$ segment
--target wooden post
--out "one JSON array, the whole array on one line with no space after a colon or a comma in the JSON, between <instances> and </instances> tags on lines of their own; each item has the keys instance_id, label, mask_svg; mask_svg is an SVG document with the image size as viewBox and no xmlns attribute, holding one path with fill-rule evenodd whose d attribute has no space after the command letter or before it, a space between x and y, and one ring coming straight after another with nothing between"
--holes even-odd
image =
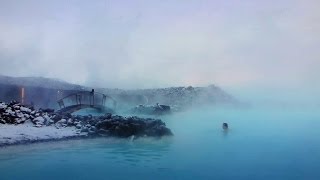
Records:
<instances>
[{"instance_id":1,"label":"wooden post","mask_svg":"<svg viewBox=\"0 0 320 180\"><path fill-rule=\"evenodd\" d=\"M58 103L60 107L60 109L61 109L65 107L63 100L59 100Z\"/></svg>"},{"instance_id":2,"label":"wooden post","mask_svg":"<svg viewBox=\"0 0 320 180\"><path fill-rule=\"evenodd\" d=\"M24 104L25 92L25 90L23 86L21 89L21 103Z\"/></svg>"},{"instance_id":3,"label":"wooden post","mask_svg":"<svg viewBox=\"0 0 320 180\"><path fill-rule=\"evenodd\" d=\"M76 101L77 105L81 105L81 94L76 94Z\"/></svg>"},{"instance_id":4,"label":"wooden post","mask_svg":"<svg viewBox=\"0 0 320 180\"><path fill-rule=\"evenodd\" d=\"M92 106L93 108L94 104L94 90L93 88L90 94L90 95L92 99L92 105L90 102L90 106Z\"/></svg>"},{"instance_id":5,"label":"wooden post","mask_svg":"<svg viewBox=\"0 0 320 180\"><path fill-rule=\"evenodd\" d=\"M105 106L106 100L106 95L103 94L102 102L102 106Z\"/></svg>"}]
</instances>

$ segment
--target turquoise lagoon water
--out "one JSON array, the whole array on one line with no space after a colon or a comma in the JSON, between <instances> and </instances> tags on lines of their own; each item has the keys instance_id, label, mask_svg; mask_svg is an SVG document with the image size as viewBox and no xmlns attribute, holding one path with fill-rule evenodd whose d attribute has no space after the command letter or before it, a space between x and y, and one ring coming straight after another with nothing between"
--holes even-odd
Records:
<instances>
[{"instance_id":1,"label":"turquoise lagoon water","mask_svg":"<svg viewBox=\"0 0 320 180\"><path fill-rule=\"evenodd\" d=\"M316 108L311 110L268 108L264 108L257 109L219 109L211 108L175 114L164 118L168 127L174 132L175 136L170 138L157 139L140 139L136 140L104 138L81 140L75 140L14 146L0 149L0 180L53 179L180 179L280 179L320 179L320 116ZM229 132L223 132L221 126L223 122L228 122L230 127Z\"/></svg>"}]
</instances>

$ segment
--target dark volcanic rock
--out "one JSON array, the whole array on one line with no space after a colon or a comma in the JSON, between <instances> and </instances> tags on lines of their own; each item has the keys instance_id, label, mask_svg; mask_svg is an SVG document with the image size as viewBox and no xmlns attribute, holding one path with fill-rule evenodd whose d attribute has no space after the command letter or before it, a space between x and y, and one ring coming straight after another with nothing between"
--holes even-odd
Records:
<instances>
[{"instance_id":1,"label":"dark volcanic rock","mask_svg":"<svg viewBox=\"0 0 320 180\"><path fill-rule=\"evenodd\" d=\"M0 102L0 123L5 124L19 124L23 123L30 118L31 109L22 105L15 101L12 101L8 104Z\"/></svg>"},{"instance_id":2,"label":"dark volcanic rock","mask_svg":"<svg viewBox=\"0 0 320 180\"><path fill-rule=\"evenodd\" d=\"M60 114L57 114L53 115L52 119L54 122L55 123L62 119L63 118Z\"/></svg>"},{"instance_id":3,"label":"dark volcanic rock","mask_svg":"<svg viewBox=\"0 0 320 180\"><path fill-rule=\"evenodd\" d=\"M128 137L133 135L137 137L145 136L158 137L165 136L169 136L173 135L170 129L168 129L165 125L165 123L160 120L152 119L149 118L147 119L135 117L131 117L125 118L121 116L112 116L112 118L111 119L107 119L97 123L96 126L97 133L101 135L105 135L121 137Z\"/></svg>"},{"instance_id":4,"label":"dark volcanic rock","mask_svg":"<svg viewBox=\"0 0 320 180\"><path fill-rule=\"evenodd\" d=\"M140 118L135 116L131 117L125 117L108 113L102 116L95 116L89 115L83 116L79 115L63 114L56 113L49 110L35 110L28 107L22 105L16 102L12 102L8 104L4 103L0 103L0 124L21 124L27 121L31 121L35 126L40 128L44 126L50 126L52 125L59 129L64 128L68 126L75 127L79 133L86 133L93 136L99 135L102 136L110 136L126 138L134 135L136 137L146 136L155 137L168 136L173 135L170 129L167 128L164 122L158 119L146 118Z\"/></svg>"},{"instance_id":5,"label":"dark volcanic rock","mask_svg":"<svg viewBox=\"0 0 320 180\"><path fill-rule=\"evenodd\" d=\"M48 108L46 109L39 109L39 111L49 113L54 113L55 110L53 109Z\"/></svg>"}]
</instances>

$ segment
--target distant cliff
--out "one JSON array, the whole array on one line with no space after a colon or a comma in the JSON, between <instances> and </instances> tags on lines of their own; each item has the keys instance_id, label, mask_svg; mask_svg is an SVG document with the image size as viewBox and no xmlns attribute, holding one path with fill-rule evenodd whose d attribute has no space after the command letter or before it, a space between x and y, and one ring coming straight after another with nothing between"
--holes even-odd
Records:
<instances>
[{"instance_id":1,"label":"distant cliff","mask_svg":"<svg viewBox=\"0 0 320 180\"><path fill-rule=\"evenodd\" d=\"M153 105L157 103L162 104L169 105L174 108L179 109L193 106L223 104L234 104L238 102L234 97L215 85L211 85L207 87L174 87L150 89L125 90L121 89L108 89L104 88L96 89L96 92L99 92L107 94L116 100L119 108L132 108L132 107L140 104L149 105ZM57 108L57 100L60 98L76 92L80 90L91 90L91 88L65 82L60 80L38 77L16 77L0 76L0 101L4 101L7 102L13 100L21 101L21 88L24 87L25 91L25 104L33 104L38 107L49 108Z\"/></svg>"},{"instance_id":2,"label":"distant cliff","mask_svg":"<svg viewBox=\"0 0 320 180\"><path fill-rule=\"evenodd\" d=\"M83 87L82 86L74 84L69 83L58 79L54 79L41 77L16 77L4 76L0 75L0 84L10 85L25 86L39 87L52 89L69 90L73 90L80 89Z\"/></svg>"},{"instance_id":3,"label":"distant cliff","mask_svg":"<svg viewBox=\"0 0 320 180\"><path fill-rule=\"evenodd\" d=\"M102 89L100 90L116 99L121 104L125 105L126 104L130 105L145 104L151 105L156 103L168 105L178 109L183 108L194 106L205 105L228 104L236 104L237 102L236 98L224 91L220 88L214 85L211 85L207 87L191 87L193 86L185 87L175 87L152 89L124 90L118 89Z\"/></svg>"},{"instance_id":4,"label":"distant cliff","mask_svg":"<svg viewBox=\"0 0 320 180\"><path fill-rule=\"evenodd\" d=\"M0 101L7 102L14 100L21 102L22 100L21 95L23 87L24 91L24 104L29 104L29 105L33 104L36 108L57 108L58 106L57 102L58 96L58 91L60 96L65 96L71 93L77 92L85 87L77 85L72 84L58 80L54 79L38 77L16 77L0 76Z\"/></svg>"}]
</instances>

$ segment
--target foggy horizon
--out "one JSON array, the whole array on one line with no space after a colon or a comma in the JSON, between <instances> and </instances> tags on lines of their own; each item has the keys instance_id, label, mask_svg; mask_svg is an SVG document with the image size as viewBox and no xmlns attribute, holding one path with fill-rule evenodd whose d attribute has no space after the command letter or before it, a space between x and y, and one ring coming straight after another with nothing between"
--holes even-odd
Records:
<instances>
[{"instance_id":1,"label":"foggy horizon","mask_svg":"<svg viewBox=\"0 0 320 180\"><path fill-rule=\"evenodd\" d=\"M320 0L312 0L156 0L0 0L0 180L26 180L102 179L205 180L211 179L240 180L254 179L261 180L280 179L285 180L320 179L319 165L320 161L320 80Z\"/></svg>"},{"instance_id":2,"label":"foggy horizon","mask_svg":"<svg viewBox=\"0 0 320 180\"><path fill-rule=\"evenodd\" d=\"M314 0L302 1L292 1L286 0L278 1L258 2L251 0L229 2L221 1L187 1L183 2L175 1L101 1L88 2L84 1L35 1L2 1L0 9L0 57L2 64L0 68L0 74L11 76L34 76L60 79L67 82L88 86L131 89L142 88L153 88L177 86L206 86L214 84L225 89L280 89L294 89L300 92L317 92L320 88L317 78L320 74L318 68L320 64L319 57L319 14L316 7L320 3Z\"/></svg>"}]
</instances>

